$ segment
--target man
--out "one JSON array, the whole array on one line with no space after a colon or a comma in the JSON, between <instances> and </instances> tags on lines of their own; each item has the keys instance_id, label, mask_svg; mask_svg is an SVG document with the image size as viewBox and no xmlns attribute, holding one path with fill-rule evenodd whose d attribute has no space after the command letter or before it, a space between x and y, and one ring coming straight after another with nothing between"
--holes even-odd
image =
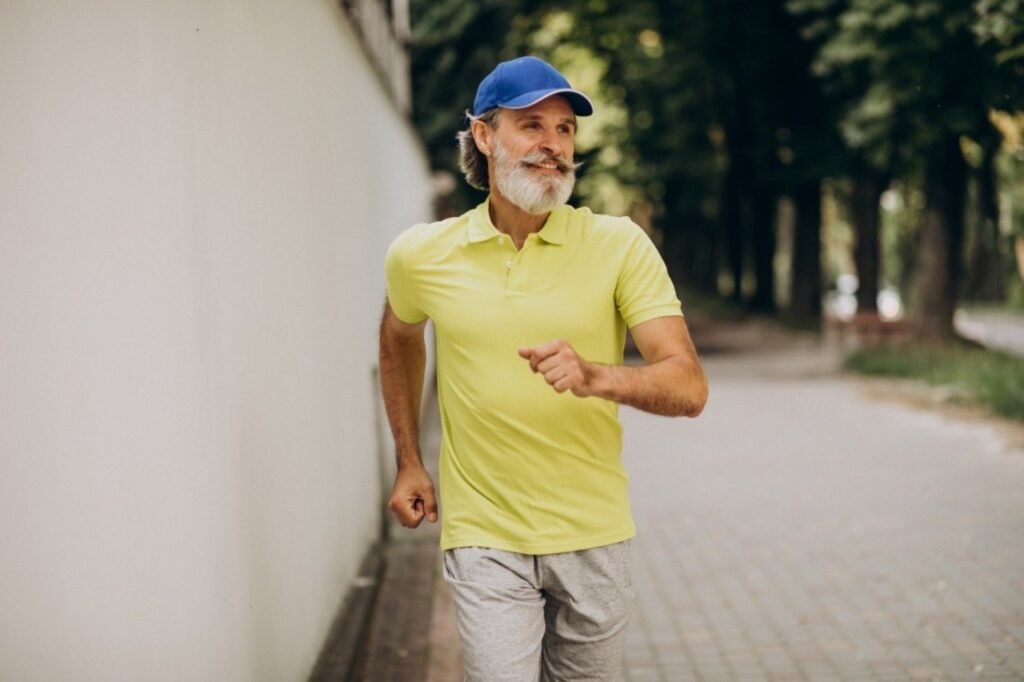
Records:
<instances>
[{"instance_id":1,"label":"man","mask_svg":"<svg viewBox=\"0 0 1024 682\"><path fill-rule=\"evenodd\" d=\"M549 64L530 56L501 63L480 83L467 131L460 134L463 169L470 184L490 191L486 202L460 217L412 227L394 241L386 259L388 294L379 340L382 389L396 446L398 470L389 507L405 527L439 519L433 482L421 462L417 422L425 362L424 325L428 318L434 321L442 438L440 470L444 572L454 598L467 680L612 680L617 674L632 595L628 541L634 534L617 412L620 403L658 414L698 416L707 398L707 385L663 262L646 234L628 219L598 215L565 205L575 182L574 145L577 117L592 114L592 103ZM627 326L646 363L641 367L622 365Z\"/></svg>"}]
</instances>

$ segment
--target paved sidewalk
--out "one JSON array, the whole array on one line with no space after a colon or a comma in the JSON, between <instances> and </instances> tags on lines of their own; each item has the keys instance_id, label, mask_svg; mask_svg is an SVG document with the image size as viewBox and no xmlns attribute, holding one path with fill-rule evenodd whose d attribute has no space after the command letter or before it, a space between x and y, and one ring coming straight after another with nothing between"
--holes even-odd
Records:
<instances>
[{"instance_id":1,"label":"paved sidewalk","mask_svg":"<svg viewBox=\"0 0 1024 682\"><path fill-rule=\"evenodd\" d=\"M623 408L626 437L625 462L630 473L638 531L633 558L638 600L630 628L623 680L1024 680L1024 451L1012 449L993 428L982 422L948 421L938 414L866 398L857 383L835 374L835 357L809 344L775 343L776 350L754 354L711 341L721 352L704 358L711 381L711 400L700 420L669 420ZM402 675L367 679L448 681L460 679L457 646L446 588L437 576L437 549L415 534L399 534L399 543L419 543L415 570L435 566L427 600L420 587L403 587L419 606L413 617L429 626L419 666L406 666ZM400 618L379 621L377 633L400 633L410 617L408 608Z\"/></svg>"},{"instance_id":2,"label":"paved sidewalk","mask_svg":"<svg viewBox=\"0 0 1024 682\"><path fill-rule=\"evenodd\" d=\"M694 422L669 421L625 409L626 463L631 472L639 533L636 544L637 605L627 658L627 680L935 680L1024 679L1024 452L1009 450L994 429L981 423L947 422L937 414L865 399L855 384L828 373L826 358L807 352L711 357L706 361L712 388L708 409Z\"/></svg>"},{"instance_id":3,"label":"paved sidewalk","mask_svg":"<svg viewBox=\"0 0 1024 682\"><path fill-rule=\"evenodd\" d=\"M962 308L957 311L954 319L955 327L960 334L976 341L990 348L1021 356L1024 356L1024 313L1006 310L969 309Z\"/></svg>"},{"instance_id":4,"label":"paved sidewalk","mask_svg":"<svg viewBox=\"0 0 1024 682\"><path fill-rule=\"evenodd\" d=\"M440 540L440 524L423 523L415 530L403 528L394 518L389 518L389 541L385 554L386 567L368 633L363 669L356 679L386 682L453 682L462 679L462 662L451 599L441 573L439 544ZM421 438L424 461L436 484L438 480L438 462L441 434L440 418L435 392L425 401Z\"/></svg>"}]
</instances>

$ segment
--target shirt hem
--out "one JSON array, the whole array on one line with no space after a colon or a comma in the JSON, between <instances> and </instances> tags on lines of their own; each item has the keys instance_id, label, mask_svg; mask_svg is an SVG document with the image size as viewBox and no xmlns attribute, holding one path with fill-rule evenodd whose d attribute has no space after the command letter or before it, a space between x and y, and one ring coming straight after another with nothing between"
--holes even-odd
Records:
<instances>
[{"instance_id":1,"label":"shirt hem","mask_svg":"<svg viewBox=\"0 0 1024 682\"><path fill-rule=\"evenodd\" d=\"M446 541L442 540L440 547L442 551L464 547L481 547L523 554L536 555L563 553L590 549L623 541L633 538L636 534L635 527L619 530L615 533L592 538L581 539L570 542L544 543L540 544L532 543L520 543L492 537L480 536L464 538Z\"/></svg>"}]
</instances>

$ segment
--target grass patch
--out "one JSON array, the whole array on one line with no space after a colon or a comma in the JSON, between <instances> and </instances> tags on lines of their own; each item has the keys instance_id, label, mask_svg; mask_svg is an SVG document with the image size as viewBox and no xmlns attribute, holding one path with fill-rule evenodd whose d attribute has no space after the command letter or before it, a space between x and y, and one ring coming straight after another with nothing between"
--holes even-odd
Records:
<instances>
[{"instance_id":1,"label":"grass patch","mask_svg":"<svg viewBox=\"0 0 1024 682\"><path fill-rule=\"evenodd\" d=\"M997 414L1024 422L1024 358L984 349L955 346L944 347L882 347L857 351L845 357L844 366L847 370L868 375L917 379L932 385L949 387L955 395L962 395L989 408Z\"/></svg>"}]
</instances>

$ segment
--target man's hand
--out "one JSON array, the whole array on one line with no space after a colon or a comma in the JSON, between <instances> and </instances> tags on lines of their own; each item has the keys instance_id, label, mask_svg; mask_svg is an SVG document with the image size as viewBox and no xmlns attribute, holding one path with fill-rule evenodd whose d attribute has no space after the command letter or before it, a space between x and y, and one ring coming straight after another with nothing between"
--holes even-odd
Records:
<instances>
[{"instance_id":1,"label":"man's hand","mask_svg":"<svg viewBox=\"0 0 1024 682\"><path fill-rule=\"evenodd\" d=\"M707 381L683 318L676 316L664 316L645 321L630 329L632 336L645 361L644 366L611 365L588 361L579 356L568 342L560 340L529 348L518 348L519 355L528 361L532 370L543 375L546 381L559 393L570 390L578 397L596 396L658 415L697 417L703 409L708 397Z\"/></svg>"},{"instance_id":2,"label":"man's hand","mask_svg":"<svg viewBox=\"0 0 1024 682\"><path fill-rule=\"evenodd\" d=\"M586 397L594 394L593 383L595 373L594 366L579 356L570 344L562 339L534 347L518 349L518 354L529 362L532 371L543 375L545 380L559 393L569 390L578 397Z\"/></svg>"},{"instance_id":3,"label":"man's hand","mask_svg":"<svg viewBox=\"0 0 1024 682\"><path fill-rule=\"evenodd\" d=\"M422 466L408 465L399 470L388 506L402 525L408 528L417 528L425 517L432 523L437 521L438 515L433 482L428 472Z\"/></svg>"}]
</instances>

